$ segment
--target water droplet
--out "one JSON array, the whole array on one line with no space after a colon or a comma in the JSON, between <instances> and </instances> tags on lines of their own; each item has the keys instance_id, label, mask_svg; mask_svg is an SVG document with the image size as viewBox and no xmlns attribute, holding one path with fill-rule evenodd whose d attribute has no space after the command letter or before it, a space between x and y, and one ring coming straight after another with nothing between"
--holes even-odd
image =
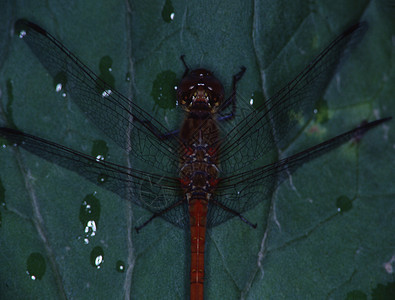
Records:
<instances>
[{"instance_id":1,"label":"water droplet","mask_svg":"<svg viewBox=\"0 0 395 300\"><path fill-rule=\"evenodd\" d=\"M87 223L86 227L85 228L85 233L86 235L95 236L95 234L97 230L96 226L96 222L93 220L89 220Z\"/></svg>"},{"instance_id":2,"label":"water droplet","mask_svg":"<svg viewBox=\"0 0 395 300\"><path fill-rule=\"evenodd\" d=\"M6 149L8 145L10 145L9 141L6 139L2 137L0 137L0 144L2 149Z\"/></svg>"},{"instance_id":3,"label":"water droplet","mask_svg":"<svg viewBox=\"0 0 395 300\"><path fill-rule=\"evenodd\" d=\"M112 94L112 90L114 89L115 85L115 79L111 72L112 70L112 64L113 62L110 56L106 56L102 57L99 63L99 68L100 72L98 80L96 82L96 90L103 98L108 97Z\"/></svg>"},{"instance_id":4,"label":"water droplet","mask_svg":"<svg viewBox=\"0 0 395 300\"><path fill-rule=\"evenodd\" d=\"M104 156L102 155L97 155L96 157L96 161L99 161L97 162L102 161L104 160Z\"/></svg>"},{"instance_id":5,"label":"water droplet","mask_svg":"<svg viewBox=\"0 0 395 300\"><path fill-rule=\"evenodd\" d=\"M26 36L26 31L22 30L19 32L19 38L24 38L22 37Z\"/></svg>"},{"instance_id":6,"label":"water droplet","mask_svg":"<svg viewBox=\"0 0 395 300\"><path fill-rule=\"evenodd\" d=\"M46 267L46 265L44 257L39 253L31 253L28 258L26 263L27 269L26 273L29 275L32 280L41 279L45 273Z\"/></svg>"},{"instance_id":7,"label":"water droplet","mask_svg":"<svg viewBox=\"0 0 395 300\"><path fill-rule=\"evenodd\" d=\"M14 26L15 31L14 31L17 36L22 39L23 38L27 35L29 31L29 27L27 27L25 23L27 21L23 19L21 19L17 21Z\"/></svg>"},{"instance_id":8,"label":"water droplet","mask_svg":"<svg viewBox=\"0 0 395 300\"><path fill-rule=\"evenodd\" d=\"M320 123L324 123L328 121L329 117L328 110L328 105L326 101L322 99L320 99L315 103L315 107L314 112L316 120Z\"/></svg>"},{"instance_id":9,"label":"water droplet","mask_svg":"<svg viewBox=\"0 0 395 300\"><path fill-rule=\"evenodd\" d=\"M102 97L104 98L110 96L112 93L113 92L109 89L106 90L102 92Z\"/></svg>"},{"instance_id":10,"label":"water droplet","mask_svg":"<svg viewBox=\"0 0 395 300\"><path fill-rule=\"evenodd\" d=\"M104 174L99 174L97 180L99 184L101 184L105 183L108 179L108 175Z\"/></svg>"},{"instance_id":11,"label":"water droplet","mask_svg":"<svg viewBox=\"0 0 395 300\"><path fill-rule=\"evenodd\" d=\"M89 243L89 238L96 235L97 228L100 217L100 213L101 209L100 202L94 195L91 194L86 196L82 202L80 209L79 218L80 221L83 226L84 230L84 243L87 244Z\"/></svg>"},{"instance_id":12,"label":"water droplet","mask_svg":"<svg viewBox=\"0 0 395 300\"><path fill-rule=\"evenodd\" d=\"M58 83L55 88L56 92L60 92L62 89L62 84L60 83Z\"/></svg>"},{"instance_id":13,"label":"water droplet","mask_svg":"<svg viewBox=\"0 0 395 300\"><path fill-rule=\"evenodd\" d=\"M110 69L112 69L112 65L113 61L111 57L107 55L102 57L99 63L99 69L101 73L106 73L110 72Z\"/></svg>"},{"instance_id":14,"label":"water droplet","mask_svg":"<svg viewBox=\"0 0 395 300\"><path fill-rule=\"evenodd\" d=\"M165 109L172 109L176 107L176 91L174 87L176 86L178 82L177 77L175 73L169 70L160 73L157 75L153 83L151 94L155 102L155 106Z\"/></svg>"},{"instance_id":15,"label":"water droplet","mask_svg":"<svg viewBox=\"0 0 395 300\"><path fill-rule=\"evenodd\" d=\"M104 263L104 253L103 249L99 246L97 246L91 251L90 258L90 264L98 269L100 269L102 264Z\"/></svg>"},{"instance_id":16,"label":"water droplet","mask_svg":"<svg viewBox=\"0 0 395 300\"><path fill-rule=\"evenodd\" d=\"M56 92L58 93L62 92L62 96L65 97L66 94L65 91L67 87L67 82L68 82L67 78L67 74L63 71L61 71L54 76L53 81L53 85L55 89Z\"/></svg>"},{"instance_id":17,"label":"water droplet","mask_svg":"<svg viewBox=\"0 0 395 300\"><path fill-rule=\"evenodd\" d=\"M125 263L123 261L119 260L116 263L116 270L121 273L123 273L125 269Z\"/></svg>"},{"instance_id":18,"label":"water droplet","mask_svg":"<svg viewBox=\"0 0 395 300\"><path fill-rule=\"evenodd\" d=\"M336 203L336 207L337 207L339 212L345 212L349 211L352 207L352 200L346 196L344 195L343 195L338 198L337 197Z\"/></svg>"},{"instance_id":19,"label":"water droplet","mask_svg":"<svg viewBox=\"0 0 395 300\"><path fill-rule=\"evenodd\" d=\"M175 15L174 10L174 8L172 4L171 0L166 0L162 10L162 17L165 22L169 23L174 20Z\"/></svg>"},{"instance_id":20,"label":"water droplet","mask_svg":"<svg viewBox=\"0 0 395 300\"><path fill-rule=\"evenodd\" d=\"M109 149L106 142L102 140L94 140L93 143L91 151L91 155L96 158L97 161L104 160L105 160L109 157L108 156Z\"/></svg>"},{"instance_id":21,"label":"water droplet","mask_svg":"<svg viewBox=\"0 0 395 300\"><path fill-rule=\"evenodd\" d=\"M263 93L259 91L255 91L251 94L250 101L250 105L255 109L259 109L263 104L265 99Z\"/></svg>"}]
</instances>

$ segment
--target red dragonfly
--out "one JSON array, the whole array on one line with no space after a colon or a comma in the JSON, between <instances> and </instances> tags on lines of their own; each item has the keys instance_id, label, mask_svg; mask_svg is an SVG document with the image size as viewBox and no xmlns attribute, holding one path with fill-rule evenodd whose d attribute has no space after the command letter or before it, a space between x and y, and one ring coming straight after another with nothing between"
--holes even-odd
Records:
<instances>
[{"instance_id":1,"label":"red dragonfly","mask_svg":"<svg viewBox=\"0 0 395 300\"><path fill-rule=\"evenodd\" d=\"M234 127L227 129L220 124L231 122L236 113L236 85L245 72L245 68L233 76L232 95L226 100L224 96L224 89L220 81L207 69L189 70L185 63L186 70L177 90L177 100L186 115L180 130L171 132L150 114L139 107L97 76L54 37L37 25L20 19L16 24L16 30L53 77L63 78L67 91L87 117L131 156L136 166L131 168L105 161L23 132L13 128L0 127L0 135L30 152L73 171L146 209L152 213L152 217L135 229L140 230L155 218L160 217L178 227L189 228L191 241L190 294L191 299L203 299L205 238L206 228L213 227L235 217L253 228L257 226L241 214L268 198L282 181L304 163L328 152L354 138L359 139L365 132L390 119L390 117L363 123L358 127L284 159L277 159L277 147L297 133L301 116L313 116L317 93L327 85L344 55L345 50L357 44L367 27L366 23L359 23L346 30L331 43L294 79L256 110L252 111ZM145 172L153 167L157 172Z\"/></svg>"}]
</instances>

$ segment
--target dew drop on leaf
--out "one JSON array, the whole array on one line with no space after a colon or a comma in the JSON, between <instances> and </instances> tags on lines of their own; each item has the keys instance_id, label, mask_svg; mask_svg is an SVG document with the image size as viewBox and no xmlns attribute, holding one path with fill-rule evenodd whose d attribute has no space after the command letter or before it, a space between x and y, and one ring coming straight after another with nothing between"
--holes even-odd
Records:
<instances>
[{"instance_id":1,"label":"dew drop on leaf","mask_svg":"<svg viewBox=\"0 0 395 300\"><path fill-rule=\"evenodd\" d=\"M100 269L104 261L104 253L103 249L99 246L97 246L91 251L90 258L90 264L98 269Z\"/></svg>"},{"instance_id":2,"label":"dew drop on leaf","mask_svg":"<svg viewBox=\"0 0 395 300\"><path fill-rule=\"evenodd\" d=\"M119 260L116 263L116 270L121 273L123 273L125 269L125 263L123 261Z\"/></svg>"},{"instance_id":3,"label":"dew drop on leaf","mask_svg":"<svg viewBox=\"0 0 395 300\"><path fill-rule=\"evenodd\" d=\"M27 261L26 265L27 269L26 273L29 275L32 280L41 279L45 273L46 269L46 265L44 257L39 253L31 253L28 258Z\"/></svg>"},{"instance_id":4,"label":"dew drop on leaf","mask_svg":"<svg viewBox=\"0 0 395 300\"><path fill-rule=\"evenodd\" d=\"M337 198L336 202L336 206L337 206L339 212L345 212L349 211L352 207L352 200L346 196L344 195L343 195L338 198Z\"/></svg>"}]
</instances>

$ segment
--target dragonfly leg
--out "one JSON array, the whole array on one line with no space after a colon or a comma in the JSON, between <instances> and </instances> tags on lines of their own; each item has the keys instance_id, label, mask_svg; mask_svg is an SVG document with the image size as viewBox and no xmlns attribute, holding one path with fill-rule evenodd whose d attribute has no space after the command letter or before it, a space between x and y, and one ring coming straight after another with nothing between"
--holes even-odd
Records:
<instances>
[{"instance_id":1,"label":"dragonfly leg","mask_svg":"<svg viewBox=\"0 0 395 300\"><path fill-rule=\"evenodd\" d=\"M180 131L180 130L177 129L177 130L172 131L165 134L161 136L162 141L163 140L166 140L170 138L174 138L174 137L179 135Z\"/></svg>"},{"instance_id":2,"label":"dragonfly leg","mask_svg":"<svg viewBox=\"0 0 395 300\"><path fill-rule=\"evenodd\" d=\"M190 68L187 64L185 60L185 55L181 55L180 58L185 68L184 74L183 74L182 78L183 78L189 73L190 69Z\"/></svg>"},{"instance_id":3,"label":"dragonfly leg","mask_svg":"<svg viewBox=\"0 0 395 300\"><path fill-rule=\"evenodd\" d=\"M137 233L147 225L154 219L163 215L169 211L180 205L184 204L184 200L179 200L181 201L178 201L164 209L156 213L155 213L147 220L141 225L140 226L136 226L135 229Z\"/></svg>"},{"instance_id":4,"label":"dragonfly leg","mask_svg":"<svg viewBox=\"0 0 395 300\"><path fill-rule=\"evenodd\" d=\"M226 109L229 105L232 105L232 109L230 113L221 117L216 120L221 121L226 121L230 120L234 118L236 113L236 94L237 82L240 81L244 74L246 70L247 69L243 66L239 69L241 69L237 74L233 75L232 88L232 92L231 96L227 99L221 107L221 111L222 110Z\"/></svg>"},{"instance_id":5,"label":"dragonfly leg","mask_svg":"<svg viewBox=\"0 0 395 300\"><path fill-rule=\"evenodd\" d=\"M235 210L232 209L219 202L215 200L211 200L210 203L217 206L226 211L229 212L234 215L238 217L245 223L255 229L257 226L257 224L254 224L247 219L241 214Z\"/></svg>"}]
</instances>

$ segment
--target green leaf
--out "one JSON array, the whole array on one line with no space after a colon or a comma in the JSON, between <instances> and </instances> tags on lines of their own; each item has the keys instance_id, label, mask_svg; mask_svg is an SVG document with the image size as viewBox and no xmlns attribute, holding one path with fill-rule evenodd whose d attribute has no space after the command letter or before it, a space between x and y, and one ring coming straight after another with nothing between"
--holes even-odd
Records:
<instances>
[{"instance_id":1,"label":"green leaf","mask_svg":"<svg viewBox=\"0 0 395 300\"><path fill-rule=\"evenodd\" d=\"M250 97L267 98L291 79L322 49L348 26L362 19L369 21L369 29L365 37L323 94L326 107L325 122L311 123L284 151L284 156L351 129L362 121L393 115L394 75L392 37L394 33L393 10L385 1L312 2L302 1L198 1L93 1L87 1L25 2L6 2L2 11L3 38L0 47L1 126L14 122L19 129L89 154L96 140L105 140L108 146L108 161L125 164L124 153L88 121L72 101L55 92L53 80L24 43L15 36L9 38L14 20L25 18L40 25L57 38L95 72L99 74L102 58L111 59L115 87L171 129L179 128L183 115L172 105L157 104L151 88L159 74L176 74L181 79L184 69L179 57L184 53L191 68L204 67L214 71L229 95L232 75L243 65L248 69L239 86L238 111L241 116L250 109ZM301 167L272 196L244 215L259 226L255 231L238 220L233 219L208 231L206 247L205 294L207 299L261 298L345 298L349 295L371 296L376 288L393 281L395 239L393 233L395 204L393 147L395 138L392 120L370 132L357 143L350 143ZM154 221L137 235L132 227L149 218L150 214L73 173L11 146L0 149L0 179L5 190L5 206L0 207L0 298L81 298L104 299L129 297L136 299L186 299L189 288L188 233L160 219ZM85 198L94 193L101 216L94 235L87 235L80 221L80 209ZM45 260L44 273L34 280L27 274L29 258L33 256ZM348 208L338 212L338 206ZM168 16L173 8L174 18Z\"/></svg>"}]
</instances>

